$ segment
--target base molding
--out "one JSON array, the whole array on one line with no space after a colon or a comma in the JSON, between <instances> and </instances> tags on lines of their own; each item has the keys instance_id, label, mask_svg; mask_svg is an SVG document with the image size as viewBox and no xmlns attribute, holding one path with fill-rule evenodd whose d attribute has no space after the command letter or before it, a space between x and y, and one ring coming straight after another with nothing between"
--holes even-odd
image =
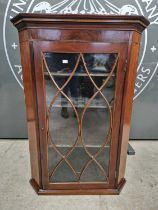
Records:
<instances>
[{"instance_id":1,"label":"base molding","mask_svg":"<svg viewBox=\"0 0 158 210\"><path fill-rule=\"evenodd\" d=\"M79 189L71 190L72 189L64 190L46 190L40 189L39 185L38 185L34 179L31 179L30 182L31 185L35 191L38 195L119 195L126 182L127 181L123 178L118 185L117 188L113 189L83 189L77 190Z\"/></svg>"}]
</instances>

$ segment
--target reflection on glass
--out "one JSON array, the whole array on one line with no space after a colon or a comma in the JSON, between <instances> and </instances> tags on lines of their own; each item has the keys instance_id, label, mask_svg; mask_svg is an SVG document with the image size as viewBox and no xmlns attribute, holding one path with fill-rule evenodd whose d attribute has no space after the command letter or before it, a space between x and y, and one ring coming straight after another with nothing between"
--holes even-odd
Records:
<instances>
[{"instance_id":1,"label":"reflection on glass","mask_svg":"<svg viewBox=\"0 0 158 210\"><path fill-rule=\"evenodd\" d=\"M48 138L49 142L48 149L48 160L49 182L97 182L108 181L109 161L109 155L112 127L112 113L114 100L115 82L116 68L118 56L117 54L95 54L89 53L85 54L73 53L44 53L43 56L44 68L44 72L46 91L47 119L48 117Z\"/></svg>"}]
</instances>

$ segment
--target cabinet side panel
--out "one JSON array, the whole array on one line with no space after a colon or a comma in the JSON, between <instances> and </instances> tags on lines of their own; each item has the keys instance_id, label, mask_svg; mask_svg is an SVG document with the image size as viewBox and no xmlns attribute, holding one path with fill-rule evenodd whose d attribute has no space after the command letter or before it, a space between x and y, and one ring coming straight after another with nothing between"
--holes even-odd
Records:
<instances>
[{"instance_id":1,"label":"cabinet side panel","mask_svg":"<svg viewBox=\"0 0 158 210\"><path fill-rule=\"evenodd\" d=\"M129 134L130 130L131 118L132 109L134 92L134 88L136 76L136 72L138 63L139 52L141 35L139 33L135 32L131 33L131 37L129 41L128 57L127 64L126 76L125 81L124 94L122 108L122 116L120 130L120 139L121 141L119 147L119 153L117 154L120 154L118 164L118 178L117 183L119 183L120 182L123 177L124 179L126 163L128 146Z\"/></svg>"},{"instance_id":2,"label":"cabinet side panel","mask_svg":"<svg viewBox=\"0 0 158 210\"><path fill-rule=\"evenodd\" d=\"M34 72L33 67L33 54L31 54L31 50L32 44L28 42L21 42L20 45L21 56L21 60L23 72L24 89L25 97L26 110L27 118L28 133L29 141L30 158L31 166L31 174L32 178L36 180L36 181L40 186L41 181L40 180L40 170L41 172L40 166L39 147L38 127L37 114L36 96L35 87L35 83L33 73Z\"/></svg>"}]
</instances>

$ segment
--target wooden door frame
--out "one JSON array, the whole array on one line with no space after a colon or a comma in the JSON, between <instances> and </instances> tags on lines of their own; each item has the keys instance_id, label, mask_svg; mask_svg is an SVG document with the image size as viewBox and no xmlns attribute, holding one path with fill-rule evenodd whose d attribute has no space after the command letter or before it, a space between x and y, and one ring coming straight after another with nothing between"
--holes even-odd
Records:
<instances>
[{"instance_id":1,"label":"wooden door frame","mask_svg":"<svg viewBox=\"0 0 158 210\"><path fill-rule=\"evenodd\" d=\"M126 43L110 43L88 42L58 41L33 41L34 62L35 68L35 74L37 97L38 110L40 141L40 153L41 159L42 177L42 181L43 189L52 190L61 190L68 189L72 190L79 189L104 189L108 188L110 189L114 188L116 179L116 166L118 154L118 149L117 151L119 140L119 128L121 116L121 111L125 75L125 65L127 56L128 44ZM96 183L92 182L84 183L52 183L54 184L48 182L48 150L47 145L46 122L46 114L45 91L44 76L42 72L42 65L41 52L68 52L68 51L73 53L77 52L88 53L118 53L119 55L116 78L115 97L115 103L114 108L113 115L115 119L113 122L113 126L115 130L112 135L110 150L109 171L109 183L102 182Z\"/></svg>"}]
</instances>

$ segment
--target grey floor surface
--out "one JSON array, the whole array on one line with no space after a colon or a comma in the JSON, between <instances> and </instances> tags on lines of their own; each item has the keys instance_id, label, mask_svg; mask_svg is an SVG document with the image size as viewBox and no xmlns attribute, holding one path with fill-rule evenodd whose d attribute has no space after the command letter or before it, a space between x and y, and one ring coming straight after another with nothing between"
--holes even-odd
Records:
<instances>
[{"instance_id":1,"label":"grey floor surface","mask_svg":"<svg viewBox=\"0 0 158 210\"><path fill-rule=\"evenodd\" d=\"M127 182L120 196L37 196L29 184L30 172L29 162L28 141L12 140L1 140L0 143L0 210L158 210L158 142L154 141L132 141L131 144L136 151L136 156L128 156L126 175Z\"/></svg>"}]
</instances>

